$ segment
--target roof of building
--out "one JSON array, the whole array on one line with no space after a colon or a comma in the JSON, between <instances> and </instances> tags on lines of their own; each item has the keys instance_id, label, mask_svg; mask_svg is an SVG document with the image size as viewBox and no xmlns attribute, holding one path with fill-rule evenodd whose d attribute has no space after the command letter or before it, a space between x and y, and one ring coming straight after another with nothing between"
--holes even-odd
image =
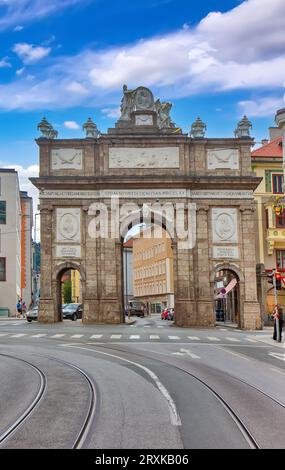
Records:
<instances>
[{"instance_id":1,"label":"roof of building","mask_svg":"<svg viewBox=\"0 0 285 470\"><path fill-rule=\"evenodd\" d=\"M260 157L264 158L268 157L275 158L282 158L283 153L282 144L282 136L278 136L278 137L274 139L270 142L255 150L251 154L253 158Z\"/></svg>"}]
</instances>

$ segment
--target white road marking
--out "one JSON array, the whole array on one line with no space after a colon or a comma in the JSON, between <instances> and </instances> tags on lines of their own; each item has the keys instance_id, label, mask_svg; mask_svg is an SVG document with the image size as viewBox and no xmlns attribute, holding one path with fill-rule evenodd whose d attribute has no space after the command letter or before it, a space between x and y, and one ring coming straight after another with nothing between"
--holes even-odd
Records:
<instances>
[{"instance_id":1,"label":"white road marking","mask_svg":"<svg viewBox=\"0 0 285 470\"><path fill-rule=\"evenodd\" d=\"M285 353L283 354L281 353L272 352L268 353L268 355L280 360L285 362Z\"/></svg>"},{"instance_id":2,"label":"white road marking","mask_svg":"<svg viewBox=\"0 0 285 470\"><path fill-rule=\"evenodd\" d=\"M144 328L150 328L152 326L148 325L144 325Z\"/></svg>"},{"instance_id":3,"label":"white road marking","mask_svg":"<svg viewBox=\"0 0 285 470\"><path fill-rule=\"evenodd\" d=\"M38 338L43 337L48 335L46 334L37 334L35 335L30 336L33 338Z\"/></svg>"},{"instance_id":4,"label":"white road marking","mask_svg":"<svg viewBox=\"0 0 285 470\"><path fill-rule=\"evenodd\" d=\"M102 338L103 335L101 334L97 334L93 335L89 338L92 339L98 339Z\"/></svg>"},{"instance_id":5,"label":"white road marking","mask_svg":"<svg viewBox=\"0 0 285 470\"><path fill-rule=\"evenodd\" d=\"M157 326L157 328L164 328L164 326Z\"/></svg>"},{"instance_id":6,"label":"white road marking","mask_svg":"<svg viewBox=\"0 0 285 470\"><path fill-rule=\"evenodd\" d=\"M160 339L160 336L156 335L150 335L150 339Z\"/></svg>"},{"instance_id":7,"label":"white road marking","mask_svg":"<svg viewBox=\"0 0 285 470\"><path fill-rule=\"evenodd\" d=\"M139 339L140 337L140 335L130 335L129 339Z\"/></svg>"},{"instance_id":8,"label":"white road marking","mask_svg":"<svg viewBox=\"0 0 285 470\"><path fill-rule=\"evenodd\" d=\"M60 338L66 335L64 334L56 334L50 337L53 338Z\"/></svg>"},{"instance_id":9,"label":"white road marking","mask_svg":"<svg viewBox=\"0 0 285 470\"><path fill-rule=\"evenodd\" d=\"M194 354L189 350L181 348L180 350L182 354L183 353L184 353L194 359L200 359L200 357Z\"/></svg>"},{"instance_id":10,"label":"white road marking","mask_svg":"<svg viewBox=\"0 0 285 470\"><path fill-rule=\"evenodd\" d=\"M120 334L114 334L109 337L112 339L119 339L123 336Z\"/></svg>"},{"instance_id":11,"label":"white road marking","mask_svg":"<svg viewBox=\"0 0 285 470\"><path fill-rule=\"evenodd\" d=\"M156 374L146 367L142 365L124 358L119 356L104 352L82 347L71 345L60 345L66 347L70 347L87 350L95 353L109 356L126 362L132 364L145 371L152 379L155 383L160 392L166 400L169 408L170 413L170 417L172 425L177 426L181 426L181 420L174 402L168 391L160 381Z\"/></svg>"},{"instance_id":12,"label":"white road marking","mask_svg":"<svg viewBox=\"0 0 285 470\"><path fill-rule=\"evenodd\" d=\"M280 374L284 376L285 376L285 373L284 373L278 369L274 368L270 368L271 370Z\"/></svg>"},{"instance_id":13,"label":"white road marking","mask_svg":"<svg viewBox=\"0 0 285 470\"><path fill-rule=\"evenodd\" d=\"M199 341L201 339L198 337L193 336L189 336L187 337L191 340L195 340Z\"/></svg>"},{"instance_id":14,"label":"white road marking","mask_svg":"<svg viewBox=\"0 0 285 470\"><path fill-rule=\"evenodd\" d=\"M16 334L11 336L13 338L18 338L28 335L26 334Z\"/></svg>"},{"instance_id":15,"label":"white road marking","mask_svg":"<svg viewBox=\"0 0 285 470\"><path fill-rule=\"evenodd\" d=\"M180 339L180 337L178 336L168 336L169 339L173 340Z\"/></svg>"},{"instance_id":16,"label":"white road marking","mask_svg":"<svg viewBox=\"0 0 285 470\"><path fill-rule=\"evenodd\" d=\"M213 341L220 341L220 339L216 337L207 337L208 340Z\"/></svg>"},{"instance_id":17,"label":"white road marking","mask_svg":"<svg viewBox=\"0 0 285 470\"><path fill-rule=\"evenodd\" d=\"M227 350L227 354L232 354L230 355L236 356L243 359L247 361L251 360L250 359L240 354L235 352L235 353L228 349ZM224 350L219 346L213 346L216 347L218 349L219 349L224 352Z\"/></svg>"},{"instance_id":18,"label":"white road marking","mask_svg":"<svg viewBox=\"0 0 285 470\"><path fill-rule=\"evenodd\" d=\"M6 336L10 333L0 333L0 336Z\"/></svg>"},{"instance_id":19,"label":"white road marking","mask_svg":"<svg viewBox=\"0 0 285 470\"><path fill-rule=\"evenodd\" d=\"M240 342L240 340L236 338L228 337L226 337L227 340L233 342Z\"/></svg>"},{"instance_id":20,"label":"white road marking","mask_svg":"<svg viewBox=\"0 0 285 470\"><path fill-rule=\"evenodd\" d=\"M72 335L71 338L80 338L84 336L85 335L79 334L74 334L76 335Z\"/></svg>"},{"instance_id":21,"label":"white road marking","mask_svg":"<svg viewBox=\"0 0 285 470\"><path fill-rule=\"evenodd\" d=\"M258 341L254 339L250 338L245 338L245 340L253 343L257 343Z\"/></svg>"}]
</instances>

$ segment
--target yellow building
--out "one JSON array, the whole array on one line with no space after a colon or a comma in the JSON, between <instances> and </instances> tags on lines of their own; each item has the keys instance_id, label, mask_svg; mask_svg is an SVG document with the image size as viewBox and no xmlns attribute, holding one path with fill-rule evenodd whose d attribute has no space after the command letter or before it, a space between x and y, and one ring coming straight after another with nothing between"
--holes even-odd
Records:
<instances>
[{"instance_id":1,"label":"yellow building","mask_svg":"<svg viewBox=\"0 0 285 470\"><path fill-rule=\"evenodd\" d=\"M72 303L80 303L81 301L81 285L80 274L78 270L72 269L71 272L71 293Z\"/></svg>"},{"instance_id":2,"label":"yellow building","mask_svg":"<svg viewBox=\"0 0 285 470\"><path fill-rule=\"evenodd\" d=\"M258 230L258 237L257 241L258 251L257 259L259 259L259 263L265 267L265 271L269 272L276 269L285 275L285 209L281 210L281 214L278 216L273 209L276 204L283 198L283 170L282 166L283 160L282 137L280 128L270 128L270 141L266 140L262 141L262 146L252 152L252 168L256 175L263 178L254 195L257 202ZM274 294L272 285L265 282L265 298L267 311L265 314L271 313L274 305ZM278 294L278 303L285 306L284 288Z\"/></svg>"},{"instance_id":3,"label":"yellow building","mask_svg":"<svg viewBox=\"0 0 285 470\"><path fill-rule=\"evenodd\" d=\"M151 313L160 312L164 307L174 308L174 291L173 268L173 258L172 243L166 231L154 227L150 227L141 232L141 237L134 237L133 242L133 276L134 298L145 302L148 306L148 311Z\"/></svg>"}]
</instances>

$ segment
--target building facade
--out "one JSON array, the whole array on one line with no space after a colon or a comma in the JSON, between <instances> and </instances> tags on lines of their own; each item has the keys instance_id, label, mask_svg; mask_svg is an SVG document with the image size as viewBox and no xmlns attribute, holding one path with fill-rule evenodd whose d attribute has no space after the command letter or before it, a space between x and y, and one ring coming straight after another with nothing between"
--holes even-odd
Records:
<instances>
[{"instance_id":1,"label":"building facade","mask_svg":"<svg viewBox=\"0 0 285 470\"><path fill-rule=\"evenodd\" d=\"M253 141L249 134L250 124L245 117L238 125L234 138L205 138L205 126L199 118L191 127L190 136L181 132L168 115L172 104L155 100L151 91L143 86L130 91L124 85L121 106L121 115L116 125L102 135L90 118L84 126L86 137L81 139L57 139L57 133L45 119L38 125L43 137L38 138L40 167L39 177L30 179L40 191L42 265L41 270L41 294L39 320L43 322L61 321L60 280L66 269L77 269L81 276L84 323L119 323L124 321L122 247L126 232L139 222L151 223L154 218L161 217L163 225L174 224L175 229L171 231L176 322L180 326L215 326L215 311L214 290L216 273L226 269L233 272L239 283L239 324L242 329L261 329L260 307L257 298L255 241L252 236L255 230L255 204L253 193L260 181L251 171L251 148ZM165 207L173 211L171 216L165 215ZM183 231L180 222L182 217L186 217Z\"/></svg>"},{"instance_id":2,"label":"building facade","mask_svg":"<svg viewBox=\"0 0 285 470\"><path fill-rule=\"evenodd\" d=\"M0 312L6 316L16 316L16 305L21 296L21 205L19 184L17 171L11 169L0 169Z\"/></svg>"},{"instance_id":3,"label":"building facade","mask_svg":"<svg viewBox=\"0 0 285 470\"><path fill-rule=\"evenodd\" d=\"M257 202L257 245L258 249L257 260L265 271L270 272L274 269L281 272L285 278L285 206L282 202L284 198L283 187L284 178L283 173L283 151L282 130L278 128L269 128L270 139L261 141L263 145L252 152L252 168L256 175L263 179L255 191L254 196ZM274 298L274 291L272 285L268 284L265 276L262 285L263 299L262 304L264 305L263 316L265 321L272 312L275 303ZM285 300L284 289L278 292L279 303L285 307Z\"/></svg>"},{"instance_id":4,"label":"building facade","mask_svg":"<svg viewBox=\"0 0 285 470\"><path fill-rule=\"evenodd\" d=\"M146 229L141 232L141 237L134 237L133 246L134 268L133 266L134 289L134 298L143 301L148 307L148 313L160 313L165 307L174 308L174 288L173 265L173 253L171 240L166 231L161 231L161 238L155 226Z\"/></svg>"}]
</instances>

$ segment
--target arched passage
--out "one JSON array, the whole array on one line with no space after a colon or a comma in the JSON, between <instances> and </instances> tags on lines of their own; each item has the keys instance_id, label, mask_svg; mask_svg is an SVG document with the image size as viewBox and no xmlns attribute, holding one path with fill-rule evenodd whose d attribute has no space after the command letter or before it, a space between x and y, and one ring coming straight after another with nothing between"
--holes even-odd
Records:
<instances>
[{"instance_id":1,"label":"arched passage","mask_svg":"<svg viewBox=\"0 0 285 470\"><path fill-rule=\"evenodd\" d=\"M241 282L242 275L236 267L228 264L222 264L217 266L212 274L211 279L214 303L214 311L217 323L222 322L238 326L241 326L242 321L241 300L241 291L243 288L243 282Z\"/></svg>"},{"instance_id":2,"label":"arched passage","mask_svg":"<svg viewBox=\"0 0 285 470\"><path fill-rule=\"evenodd\" d=\"M155 314L160 314L166 309L170 309L174 312L175 303L174 270L174 258L173 241L167 229L167 222L161 214L151 212L145 217L142 210L130 217L123 219L122 224L121 237L123 273L123 284L122 288L123 304L125 315L132 315L143 316Z\"/></svg>"},{"instance_id":3,"label":"arched passage","mask_svg":"<svg viewBox=\"0 0 285 470\"><path fill-rule=\"evenodd\" d=\"M64 263L64 265L60 266L55 274L55 279L56 287L55 291L56 295L55 297L56 313L57 316L56 321L63 321L64 319L75 320L80 320L84 321L83 314L84 316L84 298L83 293L84 289L83 284L83 280L80 266L75 263Z\"/></svg>"}]
</instances>

